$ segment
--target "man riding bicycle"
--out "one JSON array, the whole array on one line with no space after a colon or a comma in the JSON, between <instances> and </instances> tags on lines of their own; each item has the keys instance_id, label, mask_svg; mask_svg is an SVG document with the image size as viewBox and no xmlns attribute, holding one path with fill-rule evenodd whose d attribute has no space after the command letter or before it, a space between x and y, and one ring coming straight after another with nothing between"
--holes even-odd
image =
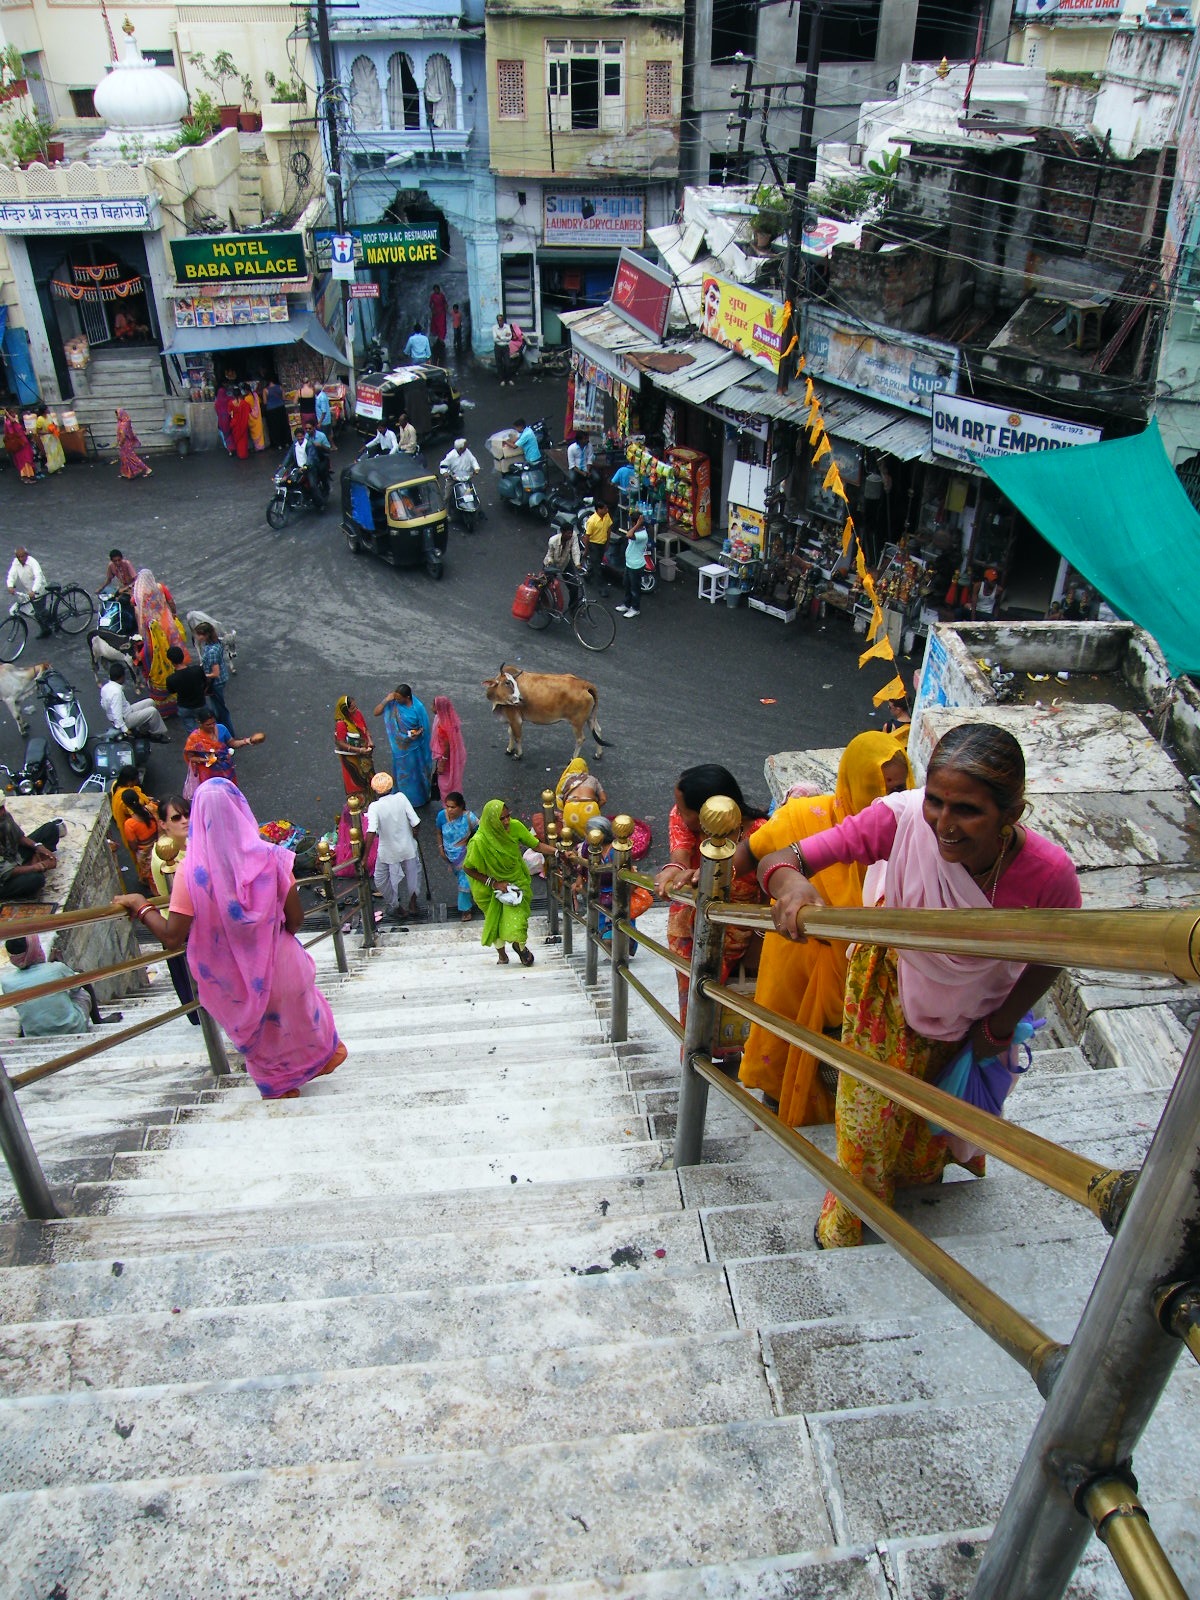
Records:
<instances>
[{"instance_id":1,"label":"man riding bicycle","mask_svg":"<svg viewBox=\"0 0 1200 1600\"><path fill-rule=\"evenodd\" d=\"M45 599L47 583L41 566L24 546L18 546L7 575L7 587L10 594L27 598L39 626L39 637L46 637L51 633Z\"/></svg>"}]
</instances>

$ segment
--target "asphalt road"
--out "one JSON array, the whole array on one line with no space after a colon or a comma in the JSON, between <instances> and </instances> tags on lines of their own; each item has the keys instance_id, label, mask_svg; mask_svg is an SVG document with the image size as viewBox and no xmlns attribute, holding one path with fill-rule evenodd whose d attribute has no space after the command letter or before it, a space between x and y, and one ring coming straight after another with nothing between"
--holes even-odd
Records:
<instances>
[{"instance_id":1,"label":"asphalt road","mask_svg":"<svg viewBox=\"0 0 1200 1600\"><path fill-rule=\"evenodd\" d=\"M879 676L856 668L861 641L840 618L786 625L745 609L699 603L690 569L644 598L640 619L616 617L617 637L607 653L585 653L565 626L536 633L510 615L513 590L525 572L539 567L546 537L543 524L498 506L482 440L517 414L547 416L556 437L561 429L566 382L560 377L501 391L490 372L472 366L462 376L468 440L485 466L480 481L489 518L473 537L453 528L443 581L348 553L334 502L323 518L305 514L279 535L269 529L264 515L277 458L271 450L244 463L217 455L155 454L153 478L127 484L117 475L114 452L26 488L7 470L0 477L9 550L25 542L52 579L98 587L113 544L169 583L181 612L196 606L238 627L240 662L226 697L239 734L262 729L267 743L238 755L239 779L259 819L288 818L321 832L332 824L342 803L340 768L332 747L334 701L348 691L367 713L397 682L408 681L429 708L436 693L449 694L460 713L468 752L466 794L475 811L497 794L527 816L573 752L568 725L527 729L523 762L505 758L506 725L485 702L480 681L508 661L532 670L574 672L597 684L605 749L601 769L612 809L625 809L648 820L656 835L654 860L665 855L665 825L675 778L688 764L718 760L737 774L749 798L765 799L764 757L781 749L837 745L880 720L869 701ZM105 726L83 642L57 637L27 647L26 662L40 650L76 684L93 730ZM147 787L164 794L183 780L179 743L154 749ZM18 766L23 746L13 723L0 708L0 761ZM335 458L335 473L353 457L349 441ZM434 895L451 885L437 867ZM60 755L60 780L71 777Z\"/></svg>"}]
</instances>

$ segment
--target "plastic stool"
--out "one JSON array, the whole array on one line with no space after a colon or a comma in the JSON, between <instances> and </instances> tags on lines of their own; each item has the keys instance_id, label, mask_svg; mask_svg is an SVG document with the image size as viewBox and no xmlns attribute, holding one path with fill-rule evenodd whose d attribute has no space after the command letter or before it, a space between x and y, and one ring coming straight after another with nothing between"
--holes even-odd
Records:
<instances>
[{"instance_id":1,"label":"plastic stool","mask_svg":"<svg viewBox=\"0 0 1200 1600\"><path fill-rule=\"evenodd\" d=\"M730 574L727 568L718 563L710 563L700 567L698 577L699 583L698 598L714 604L724 597Z\"/></svg>"},{"instance_id":2,"label":"plastic stool","mask_svg":"<svg viewBox=\"0 0 1200 1600\"><path fill-rule=\"evenodd\" d=\"M674 533L664 533L656 537L657 550L660 557L676 558L682 546L683 542L680 536Z\"/></svg>"}]
</instances>

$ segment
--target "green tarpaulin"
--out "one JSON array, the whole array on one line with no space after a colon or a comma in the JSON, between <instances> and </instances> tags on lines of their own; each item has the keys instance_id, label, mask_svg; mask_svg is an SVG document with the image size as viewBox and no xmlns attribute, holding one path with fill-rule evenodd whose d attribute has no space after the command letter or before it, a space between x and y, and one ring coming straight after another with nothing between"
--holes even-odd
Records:
<instances>
[{"instance_id":1,"label":"green tarpaulin","mask_svg":"<svg viewBox=\"0 0 1200 1600\"><path fill-rule=\"evenodd\" d=\"M1200 619L1197 614L1195 575L1200 569L1200 518L1169 463L1156 422L1141 434L1125 439L1009 457L977 460L979 465L1033 526L1122 614L1146 629L1157 641L1173 674L1200 673Z\"/></svg>"}]
</instances>

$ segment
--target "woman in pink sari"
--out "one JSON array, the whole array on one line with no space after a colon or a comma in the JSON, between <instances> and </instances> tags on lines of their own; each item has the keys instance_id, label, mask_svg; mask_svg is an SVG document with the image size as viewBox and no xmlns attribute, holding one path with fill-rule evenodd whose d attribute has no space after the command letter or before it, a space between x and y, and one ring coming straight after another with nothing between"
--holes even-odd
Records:
<instances>
[{"instance_id":1,"label":"woman in pink sari","mask_svg":"<svg viewBox=\"0 0 1200 1600\"><path fill-rule=\"evenodd\" d=\"M132 592L133 604L141 641L140 664L149 686L149 693L160 713L171 716L176 710L175 698L166 690L166 678L174 669L166 653L171 646L177 646L184 651L185 662L192 659L185 635L176 615L169 593L148 568L138 570Z\"/></svg>"},{"instance_id":2,"label":"woman in pink sari","mask_svg":"<svg viewBox=\"0 0 1200 1600\"><path fill-rule=\"evenodd\" d=\"M789 938L804 937L798 920L805 907L824 903L808 878L837 862L886 863L882 904L897 909L1076 908L1082 903L1075 867L1060 846L1018 822L1025 808L1023 752L1013 735L990 724L962 724L945 734L930 757L925 788L884 796L844 822L761 859L759 885L772 896L775 930ZM977 1061L1009 1058L1017 1025L1052 984L1059 969L1013 961L859 944L848 967L841 1042L865 1055L923 1080L934 1081L968 1040ZM984 1157L842 1071L835 1102L838 1164L890 1205L896 1187L940 1182L946 1165L957 1160L976 1176L984 1176ZM861 1219L829 1192L813 1234L822 1249L861 1243Z\"/></svg>"},{"instance_id":3,"label":"woman in pink sari","mask_svg":"<svg viewBox=\"0 0 1200 1600\"><path fill-rule=\"evenodd\" d=\"M15 414L6 411L4 419L3 442L13 464L23 482L30 483L34 481L36 474L35 460L31 444L27 433Z\"/></svg>"},{"instance_id":4,"label":"woman in pink sari","mask_svg":"<svg viewBox=\"0 0 1200 1600\"><path fill-rule=\"evenodd\" d=\"M117 425L116 434L119 462L119 475L126 480L152 476L152 469L137 455L137 447L140 443L128 413L123 407L116 410Z\"/></svg>"},{"instance_id":5,"label":"woman in pink sari","mask_svg":"<svg viewBox=\"0 0 1200 1600\"><path fill-rule=\"evenodd\" d=\"M116 900L172 952L185 946L200 1001L245 1057L246 1067L264 1099L295 1098L303 1084L332 1071L346 1059L328 1003L316 984L314 962L295 937L304 920L289 850L263 842L248 804L236 786L215 778L201 786L192 805L186 854L173 879L168 917L164 917L141 895L120 895Z\"/></svg>"},{"instance_id":6,"label":"woman in pink sari","mask_svg":"<svg viewBox=\"0 0 1200 1600\"><path fill-rule=\"evenodd\" d=\"M444 696L436 696L433 703L434 713L431 735L431 749L440 797L444 803L449 794L462 791L466 760L466 752L459 718L449 698Z\"/></svg>"}]
</instances>

